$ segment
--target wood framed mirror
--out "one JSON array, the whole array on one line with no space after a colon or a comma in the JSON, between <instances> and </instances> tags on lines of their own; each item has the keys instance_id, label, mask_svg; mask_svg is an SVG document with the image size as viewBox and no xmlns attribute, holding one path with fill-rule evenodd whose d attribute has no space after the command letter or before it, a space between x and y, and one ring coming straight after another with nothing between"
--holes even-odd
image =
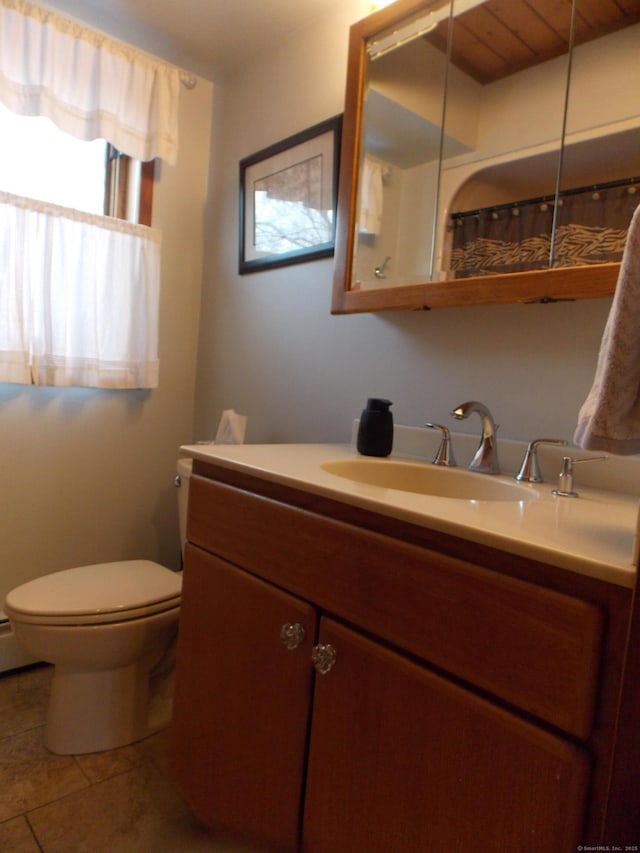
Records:
<instances>
[{"instance_id":1,"label":"wood framed mirror","mask_svg":"<svg viewBox=\"0 0 640 853\"><path fill-rule=\"evenodd\" d=\"M640 77L640 2L633 0L545 0L399 0L351 26L343 125L332 314L462 305L569 300L610 295L614 291L627 227L640 198L640 108L635 83Z\"/></svg>"}]
</instances>

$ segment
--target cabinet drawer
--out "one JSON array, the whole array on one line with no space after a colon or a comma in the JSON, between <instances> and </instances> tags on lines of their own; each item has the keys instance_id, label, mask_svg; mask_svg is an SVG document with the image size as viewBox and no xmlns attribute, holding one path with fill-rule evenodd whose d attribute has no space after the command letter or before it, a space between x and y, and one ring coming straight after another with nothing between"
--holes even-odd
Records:
<instances>
[{"instance_id":1,"label":"cabinet drawer","mask_svg":"<svg viewBox=\"0 0 640 853\"><path fill-rule=\"evenodd\" d=\"M591 730L602 633L602 614L596 605L470 563L194 475L190 487L188 538L193 543L243 567L376 636L578 737L586 738Z\"/></svg>"}]
</instances>

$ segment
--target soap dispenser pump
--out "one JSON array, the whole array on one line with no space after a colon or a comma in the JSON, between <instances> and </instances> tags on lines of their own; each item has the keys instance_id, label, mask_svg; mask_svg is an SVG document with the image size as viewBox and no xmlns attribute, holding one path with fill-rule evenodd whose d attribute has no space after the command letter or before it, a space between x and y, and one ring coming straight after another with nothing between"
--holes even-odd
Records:
<instances>
[{"instance_id":1,"label":"soap dispenser pump","mask_svg":"<svg viewBox=\"0 0 640 853\"><path fill-rule=\"evenodd\" d=\"M366 407L362 412L359 424L357 439L357 449L360 454L369 456L386 457L391 453L393 442L393 421L392 414L389 409L392 404L389 400L374 398L369 398Z\"/></svg>"}]
</instances>

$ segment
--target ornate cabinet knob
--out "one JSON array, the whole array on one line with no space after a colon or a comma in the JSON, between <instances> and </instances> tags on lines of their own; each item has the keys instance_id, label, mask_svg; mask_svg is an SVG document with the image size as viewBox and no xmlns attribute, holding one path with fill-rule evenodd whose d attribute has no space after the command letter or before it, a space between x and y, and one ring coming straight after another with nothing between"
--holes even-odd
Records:
<instances>
[{"instance_id":1,"label":"ornate cabinet knob","mask_svg":"<svg viewBox=\"0 0 640 853\"><path fill-rule=\"evenodd\" d=\"M319 644L313 647L312 654L312 662L317 672L324 675L328 673L333 667L336 661L337 654L335 648L330 644Z\"/></svg>"},{"instance_id":2,"label":"ornate cabinet knob","mask_svg":"<svg viewBox=\"0 0 640 853\"><path fill-rule=\"evenodd\" d=\"M296 649L301 645L305 638L305 631L303 627L300 623L285 623L282 627L280 633L280 641L290 650Z\"/></svg>"}]
</instances>

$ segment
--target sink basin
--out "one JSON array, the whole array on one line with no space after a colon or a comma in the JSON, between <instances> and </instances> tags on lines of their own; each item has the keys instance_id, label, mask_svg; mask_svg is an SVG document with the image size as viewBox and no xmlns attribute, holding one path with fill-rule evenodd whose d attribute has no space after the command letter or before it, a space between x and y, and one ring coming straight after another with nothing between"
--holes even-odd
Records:
<instances>
[{"instance_id":1,"label":"sink basin","mask_svg":"<svg viewBox=\"0 0 640 853\"><path fill-rule=\"evenodd\" d=\"M327 461L319 466L327 473L364 484L426 495L472 501L530 501L540 496L532 487L461 469L436 466L426 463L408 462L374 458Z\"/></svg>"}]
</instances>

